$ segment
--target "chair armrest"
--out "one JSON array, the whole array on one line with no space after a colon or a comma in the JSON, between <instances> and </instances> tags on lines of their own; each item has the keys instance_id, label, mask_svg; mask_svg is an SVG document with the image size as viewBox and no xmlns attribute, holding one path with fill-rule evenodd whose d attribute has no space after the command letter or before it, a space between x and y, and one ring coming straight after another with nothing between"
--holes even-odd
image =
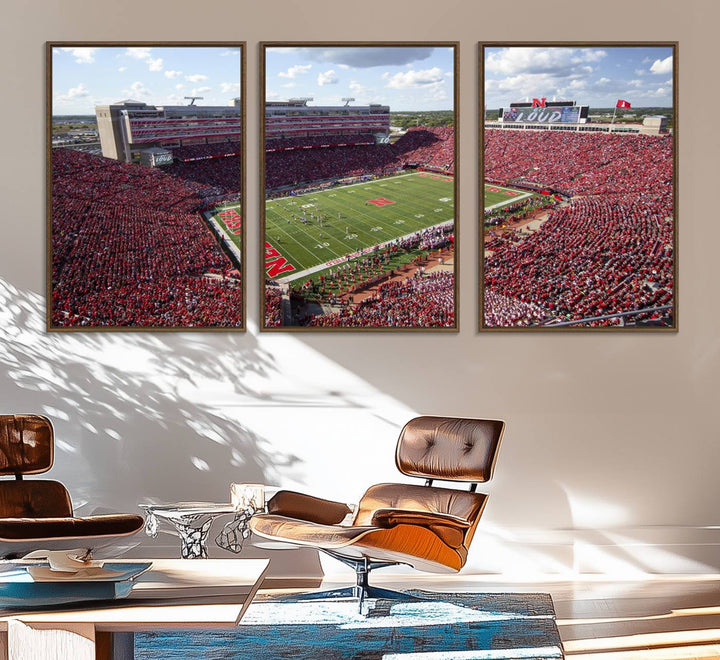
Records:
<instances>
[{"instance_id":1,"label":"chair armrest","mask_svg":"<svg viewBox=\"0 0 720 660\"><path fill-rule=\"evenodd\" d=\"M470 528L471 523L465 519L454 515L422 511L393 509L378 509L373 515L371 525L382 528L391 528L401 524L413 525L429 529L450 546L456 548L462 545L466 531Z\"/></svg>"},{"instance_id":2,"label":"chair armrest","mask_svg":"<svg viewBox=\"0 0 720 660\"><path fill-rule=\"evenodd\" d=\"M346 504L291 491L282 490L275 494L267 503L268 513L326 525L339 524L353 510Z\"/></svg>"},{"instance_id":3,"label":"chair armrest","mask_svg":"<svg viewBox=\"0 0 720 660\"><path fill-rule=\"evenodd\" d=\"M378 527L391 527L400 524L413 524L423 526L429 526L435 524L443 524L463 530L470 528L470 522L463 518L449 514L445 514L426 511L393 509L379 509L373 513L372 524Z\"/></svg>"}]
</instances>

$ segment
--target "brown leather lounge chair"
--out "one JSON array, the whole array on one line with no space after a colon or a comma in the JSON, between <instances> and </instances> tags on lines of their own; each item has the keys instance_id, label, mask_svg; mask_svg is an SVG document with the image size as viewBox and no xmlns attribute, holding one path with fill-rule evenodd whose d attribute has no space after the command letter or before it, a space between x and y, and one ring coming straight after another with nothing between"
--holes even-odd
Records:
<instances>
[{"instance_id":1,"label":"brown leather lounge chair","mask_svg":"<svg viewBox=\"0 0 720 660\"><path fill-rule=\"evenodd\" d=\"M492 476L498 449L505 425L502 421L423 416L409 421L400 433L395 456L397 468L404 474L425 479L425 484L389 483L374 485L366 491L354 513L347 505L289 491L279 491L268 503L268 513L255 515L250 522L251 530L262 538L316 548L354 568L358 584L351 590L331 593L338 597L352 595L359 598L361 608L364 597L398 597L399 593L368 586L368 573L371 569L397 564L408 564L417 569L434 572L458 572L466 562L468 550L488 497L476 491L477 483L488 481ZM433 486L435 479L456 482L470 482L469 491Z\"/></svg>"},{"instance_id":2,"label":"brown leather lounge chair","mask_svg":"<svg viewBox=\"0 0 720 660\"><path fill-rule=\"evenodd\" d=\"M69 493L62 484L56 481L34 479L29 481L22 480L24 475L43 473L52 468L54 455L54 433L51 421L42 415L0 415L0 475L14 475L16 480L0 480L0 558L20 557L35 550L63 550L76 549L89 550L110 544L135 533L143 527L144 521L140 515L116 514L74 517Z\"/></svg>"}]
</instances>

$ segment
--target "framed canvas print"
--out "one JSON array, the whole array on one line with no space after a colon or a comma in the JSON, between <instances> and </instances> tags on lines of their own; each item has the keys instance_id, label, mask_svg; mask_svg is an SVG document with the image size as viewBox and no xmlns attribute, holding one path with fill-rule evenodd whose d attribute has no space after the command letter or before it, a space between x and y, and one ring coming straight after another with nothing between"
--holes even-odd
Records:
<instances>
[{"instance_id":1,"label":"framed canvas print","mask_svg":"<svg viewBox=\"0 0 720 660\"><path fill-rule=\"evenodd\" d=\"M244 50L243 43L92 43L56 42L47 44L47 168L48 198L47 325L50 330L244 330L243 270Z\"/></svg>"},{"instance_id":2,"label":"framed canvas print","mask_svg":"<svg viewBox=\"0 0 720 660\"><path fill-rule=\"evenodd\" d=\"M262 188L263 196L261 262L263 269L262 330L457 330L456 225L457 43L268 43L261 44Z\"/></svg>"},{"instance_id":3,"label":"framed canvas print","mask_svg":"<svg viewBox=\"0 0 720 660\"><path fill-rule=\"evenodd\" d=\"M480 45L483 98L481 105L481 248L480 327L484 329L677 330L676 192L677 170L677 43L603 43L581 44L494 43Z\"/></svg>"}]
</instances>

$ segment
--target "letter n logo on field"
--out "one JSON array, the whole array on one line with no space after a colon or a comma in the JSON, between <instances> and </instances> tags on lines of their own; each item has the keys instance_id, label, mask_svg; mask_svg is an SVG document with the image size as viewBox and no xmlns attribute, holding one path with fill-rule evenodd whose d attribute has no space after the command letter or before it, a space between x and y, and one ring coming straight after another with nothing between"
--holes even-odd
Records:
<instances>
[{"instance_id":1,"label":"letter n logo on field","mask_svg":"<svg viewBox=\"0 0 720 660\"><path fill-rule=\"evenodd\" d=\"M373 204L379 207L381 207L387 205L394 204L395 202L391 200L387 200L387 199L382 197L372 200L368 200L368 203Z\"/></svg>"}]
</instances>

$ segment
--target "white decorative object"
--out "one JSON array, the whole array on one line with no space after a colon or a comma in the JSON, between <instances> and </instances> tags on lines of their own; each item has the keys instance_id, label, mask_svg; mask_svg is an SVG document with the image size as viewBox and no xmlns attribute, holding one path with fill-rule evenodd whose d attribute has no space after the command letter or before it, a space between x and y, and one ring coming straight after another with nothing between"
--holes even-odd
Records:
<instances>
[{"instance_id":1,"label":"white decorative object","mask_svg":"<svg viewBox=\"0 0 720 660\"><path fill-rule=\"evenodd\" d=\"M230 490L231 498L231 502L236 511L241 511L251 507L257 512L265 508L265 484L233 483Z\"/></svg>"}]
</instances>

